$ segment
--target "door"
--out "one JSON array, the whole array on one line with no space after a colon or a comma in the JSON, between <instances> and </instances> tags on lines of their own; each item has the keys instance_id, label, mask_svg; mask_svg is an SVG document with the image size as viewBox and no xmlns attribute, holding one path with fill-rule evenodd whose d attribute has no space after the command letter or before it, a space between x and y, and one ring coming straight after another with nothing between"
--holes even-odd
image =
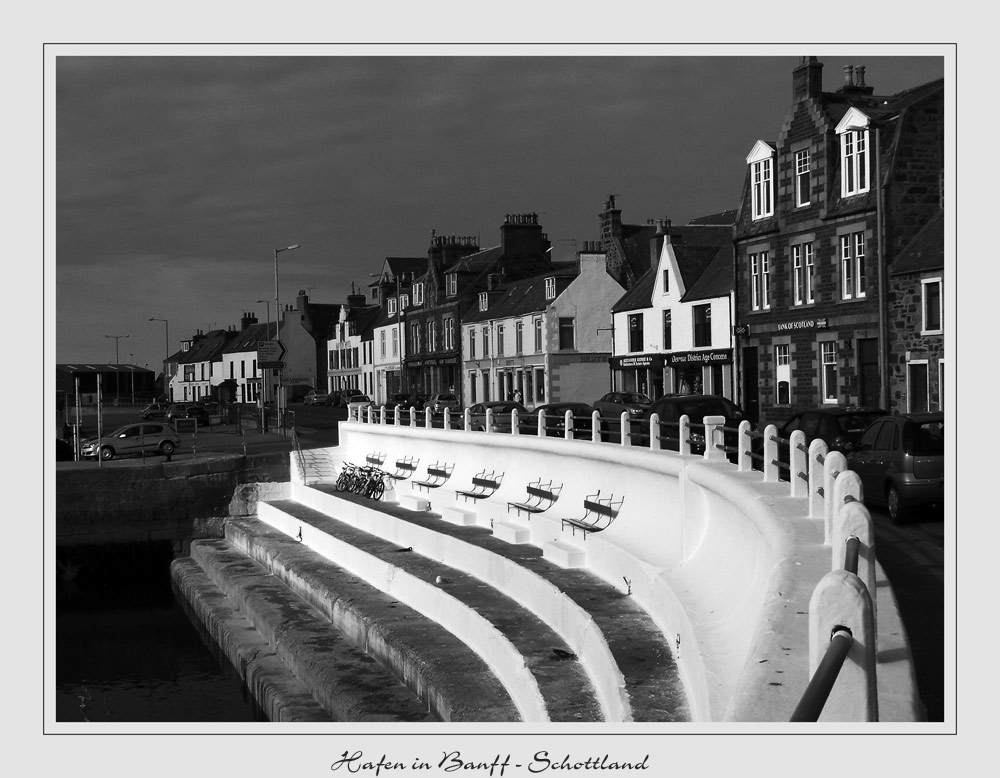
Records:
<instances>
[{"instance_id":1,"label":"door","mask_svg":"<svg viewBox=\"0 0 1000 778\"><path fill-rule=\"evenodd\" d=\"M859 403L861 407L878 408L881 404L881 391L878 361L878 342L877 338L858 339Z\"/></svg>"},{"instance_id":2,"label":"door","mask_svg":"<svg viewBox=\"0 0 1000 778\"><path fill-rule=\"evenodd\" d=\"M756 424L760 418L759 373L758 348L751 346L742 348L743 371L742 404L743 410L749 420Z\"/></svg>"}]
</instances>

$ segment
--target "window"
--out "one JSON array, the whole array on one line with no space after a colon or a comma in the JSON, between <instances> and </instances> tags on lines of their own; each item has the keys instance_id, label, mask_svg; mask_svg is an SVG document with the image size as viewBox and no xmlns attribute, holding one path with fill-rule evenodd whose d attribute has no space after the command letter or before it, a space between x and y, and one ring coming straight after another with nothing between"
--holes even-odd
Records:
<instances>
[{"instance_id":1,"label":"window","mask_svg":"<svg viewBox=\"0 0 1000 778\"><path fill-rule=\"evenodd\" d=\"M536 353L540 353L542 350L543 341L542 336L542 320L540 317L534 319L534 349Z\"/></svg>"},{"instance_id":2,"label":"window","mask_svg":"<svg viewBox=\"0 0 1000 778\"><path fill-rule=\"evenodd\" d=\"M453 296L457 294L457 274L452 273L447 275L446 276L446 294L449 296Z\"/></svg>"},{"instance_id":3,"label":"window","mask_svg":"<svg viewBox=\"0 0 1000 778\"><path fill-rule=\"evenodd\" d=\"M692 314L694 338L693 345L696 347L704 347L711 346L711 304L704 304L692 306Z\"/></svg>"},{"instance_id":4,"label":"window","mask_svg":"<svg viewBox=\"0 0 1000 778\"><path fill-rule=\"evenodd\" d=\"M395 296L387 299L387 311L389 315L395 315L396 311L396 306L397 302Z\"/></svg>"},{"instance_id":5,"label":"window","mask_svg":"<svg viewBox=\"0 0 1000 778\"><path fill-rule=\"evenodd\" d=\"M523 354L523 332L524 324L522 321L518 321L515 326L515 354Z\"/></svg>"},{"instance_id":6,"label":"window","mask_svg":"<svg viewBox=\"0 0 1000 778\"><path fill-rule=\"evenodd\" d=\"M810 171L811 162L809 149L804 149L795 152L794 156L795 168L795 202L797 207L808 205L811 199L810 194Z\"/></svg>"},{"instance_id":7,"label":"window","mask_svg":"<svg viewBox=\"0 0 1000 778\"><path fill-rule=\"evenodd\" d=\"M470 393L470 400L473 405L477 402L477 376L475 371L473 371L468 374ZM469 334L472 334L471 329Z\"/></svg>"},{"instance_id":8,"label":"window","mask_svg":"<svg viewBox=\"0 0 1000 778\"><path fill-rule=\"evenodd\" d=\"M414 354L420 353L421 349L420 338L420 331L419 326L416 322L411 325L411 345Z\"/></svg>"},{"instance_id":9,"label":"window","mask_svg":"<svg viewBox=\"0 0 1000 778\"><path fill-rule=\"evenodd\" d=\"M869 190L867 153L868 133L867 129L845 131L841 135L842 186L841 191L844 197L864 193Z\"/></svg>"},{"instance_id":10,"label":"window","mask_svg":"<svg viewBox=\"0 0 1000 778\"><path fill-rule=\"evenodd\" d=\"M936 278L922 279L922 323L921 334L936 334L942 332L941 305L941 278Z\"/></svg>"},{"instance_id":11,"label":"window","mask_svg":"<svg viewBox=\"0 0 1000 778\"><path fill-rule=\"evenodd\" d=\"M482 337L482 341L483 357L488 357L490 353L489 350L489 329L487 326L483 326L481 333Z\"/></svg>"},{"instance_id":12,"label":"window","mask_svg":"<svg viewBox=\"0 0 1000 778\"><path fill-rule=\"evenodd\" d=\"M571 350L575 349L575 339L574 334L575 326L575 322L574 318L559 318L559 350Z\"/></svg>"},{"instance_id":13,"label":"window","mask_svg":"<svg viewBox=\"0 0 1000 778\"><path fill-rule=\"evenodd\" d=\"M409 295L404 294L399 296L399 306L401 311L409 306Z\"/></svg>"},{"instance_id":14,"label":"window","mask_svg":"<svg viewBox=\"0 0 1000 778\"><path fill-rule=\"evenodd\" d=\"M907 363L907 410L911 413L921 412L929 410L928 365L926 360Z\"/></svg>"},{"instance_id":15,"label":"window","mask_svg":"<svg viewBox=\"0 0 1000 778\"><path fill-rule=\"evenodd\" d=\"M488 294L485 292L481 292L479 295L479 311L487 311L488 307Z\"/></svg>"},{"instance_id":16,"label":"window","mask_svg":"<svg viewBox=\"0 0 1000 778\"><path fill-rule=\"evenodd\" d=\"M545 373L543 368L536 368L534 372L535 402L540 403L545 401Z\"/></svg>"},{"instance_id":17,"label":"window","mask_svg":"<svg viewBox=\"0 0 1000 778\"><path fill-rule=\"evenodd\" d=\"M394 328L392 331L392 356L397 356L398 352L398 330Z\"/></svg>"},{"instance_id":18,"label":"window","mask_svg":"<svg viewBox=\"0 0 1000 778\"><path fill-rule=\"evenodd\" d=\"M419 283L414 285L413 290L413 301L414 305L420 305L423 303L424 293L424 287L423 283Z\"/></svg>"},{"instance_id":19,"label":"window","mask_svg":"<svg viewBox=\"0 0 1000 778\"><path fill-rule=\"evenodd\" d=\"M554 277L545 278L545 300L551 300L556 298L556 285Z\"/></svg>"},{"instance_id":20,"label":"window","mask_svg":"<svg viewBox=\"0 0 1000 778\"><path fill-rule=\"evenodd\" d=\"M836 341L824 341L820 343L821 359L821 382L822 402L828 404L836 404L838 400L837 377Z\"/></svg>"},{"instance_id":21,"label":"window","mask_svg":"<svg viewBox=\"0 0 1000 778\"><path fill-rule=\"evenodd\" d=\"M229 365L229 379L233 379L234 377L234 362L230 360Z\"/></svg>"},{"instance_id":22,"label":"window","mask_svg":"<svg viewBox=\"0 0 1000 778\"><path fill-rule=\"evenodd\" d=\"M668 350L672 349L672 315L670 310L663 310L663 349Z\"/></svg>"},{"instance_id":23,"label":"window","mask_svg":"<svg viewBox=\"0 0 1000 778\"><path fill-rule=\"evenodd\" d=\"M426 336L427 349L429 352L433 352L437 350L437 344L435 322L433 321L427 321L426 328L427 338Z\"/></svg>"},{"instance_id":24,"label":"window","mask_svg":"<svg viewBox=\"0 0 1000 778\"><path fill-rule=\"evenodd\" d=\"M383 329L380 333L380 355L383 359L386 355L386 333Z\"/></svg>"},{"instance_id":25,"label":"window","mask_svg":"<svg viewBox=\"0 0 1000 778\"><path fill-rule=\"evenodd\" d=\"M751 281L751 304L752 310L766 310L770 308L769 291L769 259L767 250L749 254Z\"/></svg>"},{"instance_id":26,"label":"window","mask_svg":"<svg viewBox=\"0 0 1000 778\"><path fill-rule=\"evenodd\" d=\"M498 324L496 328L496 350L497 356L504 356L504 325Z\"/></svg>"},{"instance_id":27,"label":"window","mask_svg":"<svg viewBox=\"0 0 1000 778\"><path fill-rule=\"evenodd\" d=\"M866 291L865 266L865 238L862 232L841 235L841 273L842 299L860 299L865 297Z\"/></svg>"},{"instance_id":28,"label":"window","mask_svg":"<svg viewBox=\"0 0 1000 778\"><path fill-rule=\"evenodd\" d=\"M793 283L794 305L810 304L814 302L814 255L812 241L792 246L793 274Z\"/></svg>"},{"instance_id":29,"label":"window","mask_svg":"<svg viewBox=\"0 0 1000 778\"><path fill-rule=\"evenodd\" d=\"M777 392L776 403L780 405L786 405L790 404L790 348L789 344L776 344L775 349L776 371L776 378Z\"/></svg>"},{"instance_id":30,"label":"window","mask_svg":"<svg viewBox=\"0 0 1000 778\"><path fill-rule=\"evenodd\" d=\"M468 331L469 339L469 359L476 359L476 334L474 329L470 328Z\"/></svg>"},{"instance_id":31,"label":"window","mask_svg":"<svg viewBox=\"0 0 1000 778\"><path fill-rule=\"evenodd\" d=\"M444 320L444 349L448 351L453 350L455 345L454 340L454 318L450 317L446 317Z\"/></svg>"},{"instance_id":32,"label":"window","mask_svg":"<svg viewBox=\"0 0 1000 778\"><path fill-rule=\"evenodd\" d=\"M628 316L629 338L629 352L643 352L643 318L642 314L634 314ZM562 325L562 319L560 319L560 328Z\"/></svg>"},{"instance_id":33,"label":"window","mask_svg":"<svg viewBox=\"0 0 1000 778\"><path fill-rule=\"evenodd\" d=\"M669 293L670 289L669 274L669 269L664 269L662 274L663 282L663 290L662 290L664 294Z\"/></svg>"},{"instance_id":34,"label":"window","mask_svg":"<svg viewBox=\"0 0 1000 778\"><path fill-rule=\"evenodd\" d=\"M945 407L945 359L939 359L938 364L938 411L944 411Z\"/></svg>"}]
</instances>

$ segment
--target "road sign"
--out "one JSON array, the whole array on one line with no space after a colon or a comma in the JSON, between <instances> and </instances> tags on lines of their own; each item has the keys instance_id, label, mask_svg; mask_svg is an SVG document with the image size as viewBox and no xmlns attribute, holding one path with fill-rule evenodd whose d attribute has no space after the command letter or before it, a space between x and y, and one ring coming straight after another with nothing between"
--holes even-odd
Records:
<instances>
[{"instance_id":1,"label":"road sign","mask_svg":"<svg viewBox=\"0 0 1000 778\"><path fill-rule=\"evenodd\" d=\"M284 345L278 340L258 341L257 358L259 369L281 369L285 367L285 363L282 360L286 352Z\"/></svg>"}]
</instances>

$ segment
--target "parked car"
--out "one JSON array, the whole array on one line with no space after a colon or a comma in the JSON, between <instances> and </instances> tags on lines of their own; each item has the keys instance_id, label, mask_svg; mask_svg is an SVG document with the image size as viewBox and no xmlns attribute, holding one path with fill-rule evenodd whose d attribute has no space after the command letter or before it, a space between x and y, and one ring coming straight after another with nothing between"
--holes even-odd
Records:
<instances>
[{"instance_id":1,"label":"parked car","mask_svg":"<svg viewBox=\"0 0 1000 778\"><path fill-rule=\"evenodd\" d=\"M401 392L391 395L386 401L385 406L387 410L391 411L398 407L401 411L411 409L422 410L424 406L424 398L420 395L414 392Z\"/></svg>"},{"instance_id":2,"label":"parked car","mask_svg":"<svg viewBox=\"0 0 1000 778\"><path fill-rule=\"evenodd\" d=\"M74 461L74 458L73 444L64 439L56 438L55 449L55 455L56 461Z\"/></svg>"},{"instance_id":3,"label":"parked car","mask_svg":"<svg viewBox=\"0 0 1000 778\"><path fill-rule=\"evenodd\" d=\"M457 396L452 393L437 393L431 394L424 404L424 408L429 407L435 412L443 412L446 407L453 412L461 410L461 404Z\"/></svg>"},{"instance_id":4,"label":"parked car","mask_svg":"<svg viewBox=\"0 0 1000 778\"><path fill-rule=\"evenodd\" d=\"M691 434L691 454L703 454L705 450L705 437L701 426L705 416L721 416L725 418L724 426L729 430L724 433L724 443L728 446L736 446L737 434L734 430L746 417L742 410L728 398L717 395L687 394L672 394L662 397L652 404L644 415L641 424L632 424L633 444L649 446L649 419L654 414L659 416L661 448L679 450L677 422L686 414L692 427Z\"/></svg>"},{"instance_id":5,"label":"parked car","mask_svg":"<svg viewBox=\"0 0 1000 778\"><path fill-rule=\"evenodd\" d=\"M589 439L591 435L593 406L582 402L572 402L568 401L546 404L535 408L521 420L521 432L527 434L537 434L539 413L544 412L545 435L565 437L565 415L567 411L571 411L573 415L573 436L577 438L584 438Z\"/></svg>"},{"instance_id":6,"label":"parked car","mask_svg":"<svg viewBox=\"0 0 1000 778\"><path fill-rule=\"evenodd\" d=\"M161 419L166 417L168 406L163 404L154 402L146 406L141 410L140 415L143 420Z\"/></svg>"},{"instance_id":7,"label":"parked car","mask_svg":"<svg viewBox=\"0 0 1000 778\"><path fill-rule=\"evenodd\" d=\"M208 411L204 406L198 405L191 405L186 407L177 415L171 421L176 421L180 419L192 419L196 420L198 426L208 426L210 423L210 415Z\"/></svg>"},{"instance_id":8,"label":"parked car","mask_svg":"<svg viewBox=\"0 0 1000 778\"><path fill-rule=\"evenodd\" d=\"M81 456L91 458L100 456L102 460L110 460L117 456L147 453L160 453L170 456L180 444L180 438L168 425L161 423L143 423L126 425L107 435L97 438L89 438L81 442Z\"/></svg>"},{"instance_id":9,"label":"parked car","mask_svg":"<svg viewBox=\"0 0 1000 778\"><path fill-rule=\"evenodd\" d=\"M196 405L202 408L210 415L217 415L219 412L219 403L215 401L199 401Z\"/></svg>"},{"instance_id":10,"label":"parked car","mask_svg":"<svg viewBox=\"0 0 1000 778\"><path fill-rule=\"evenodd\" d=\"M345 406L346 402L346 399L342 392L338 391L333 391L328 394L322 404L329 407L339 408Z\"/></svg>"},{"instance_id":11,"label":"parked car","mask_svg":"<svg viewBox=\"0 0 1000 778\"><path fill-rule=\"evenodd\" d=\"M853 450L847 454L848 465L862 480L865 504L885 506L893 523L902 523L919 508L943 509L944 495L944 427L943 412L929 412L900 415L887 415L877 420L862 434Z\"/></svg>"},{"instance_id":12,"label":"parked car","mask_svg":"<svg viewBox=\"0 0 1000 778\"><path fill-rule=\"evenodd\" d=\"M347 399L347 406L350 411L363 411L364 409L373 405L372 400L367 395L361 394L352 394Z\"/></svg>"},{"instance_id":13,"label":"parked car","mask_svg":"<svg viewBox=\"0 0 1000 778\"><path fill-rule=\"evenodd\" d=\"M600 413L600 424L602 440L618 440L621 412L628 412L630 417L634 419L643 417L652 403L649 397L642 393L614 391L606 394L598 400L592 403L592 407Z\"/></svg>"},{"instance_id":14,"label":"parked car","mask_svg":"<svg viewBox=\"0 0 1000 778\"><path fill-rule=\"evenodd\" d=\"M796 413L778 428L778 437L787 440L793 431L800 430L804 432L807 446L815 439L822 439L831 451L840 451L846 453L852 450L864 431L876 420L887 413L883 410L875 408L862 408L847 406L828 406ZM784 462L787 458L787 446L785 446L785 457Z\"/></svg>"},{"instance_id":15,"label":"parked car","mask_svg":"<svg viewBox=\"0 0 1000 778\"><path fill-rule=\"evenodd\" d=\"M303 403L306 405L317 405L324 404L325 400L327 399L328 393L312 389L304 396Z\"/></svg>"},{"instance_id":16,"label":"parked car","mask_svg":"<svg viewBox=\"0 0 1000 778\"><path fill-rule=\"evenodd\" d=\"M475 431L486 431L486 409L492 410L493 424L493 432L511 432L511 411L515 409L519 412L519 423L521 417L528 414L527 409L520 403L513 401L494 401L483 403L477 403L470 407L469 412L470 419L469 424L469 429Z\"/></svg>"},{"instance_id":17,"label":"parked car","mask_svg":"<svg viewBox=\"0 0 1000 778\"><path fill-rule=\"evenodd\" d=\"M175 403L170 405L167 410L165 417L167 421L172 421L177 418L183 418L187 408L191 406L191 403L184 402L180 403Z\"/></svg>"}]
</instances>

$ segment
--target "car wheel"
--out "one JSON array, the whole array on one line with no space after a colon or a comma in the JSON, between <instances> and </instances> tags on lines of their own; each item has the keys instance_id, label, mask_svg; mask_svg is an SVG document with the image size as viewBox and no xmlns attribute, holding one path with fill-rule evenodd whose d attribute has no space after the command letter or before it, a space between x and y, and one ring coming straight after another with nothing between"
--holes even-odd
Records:
<instances>
[{"instance_id":1,"label":"car wheel","mask_svg":"<svg viewBox=\"0 0 1000 778\"><path fill-rule=\"evenodd\" d=\"M893 524L900 524L904 522L905 518L905 513L898 491L894 486L888 486L886 493L886 503L890 519Z\"/></svg>"},{"instance_id":2,"label":"car wheel","mask_svg":"<svg viewBox=\"0 0 1000 778\"><path fill-rule=\"evenodd\" d=\"M100 449L100 455L101 459L107 461L113 459L115 454L114 449L108 446L105 446Z\"/></svg>"},{"instance_id":3,"label":"car wheel","mask_svg":"<svg viewBox=\"0 0 1000 778\"><path fill-rule=\"evenodd\" d=\"M160 448L160 452L166 456L172 455L175 449L174 444L170 441L165 441L161 443Z\"/></svg>"}]
</instances>

